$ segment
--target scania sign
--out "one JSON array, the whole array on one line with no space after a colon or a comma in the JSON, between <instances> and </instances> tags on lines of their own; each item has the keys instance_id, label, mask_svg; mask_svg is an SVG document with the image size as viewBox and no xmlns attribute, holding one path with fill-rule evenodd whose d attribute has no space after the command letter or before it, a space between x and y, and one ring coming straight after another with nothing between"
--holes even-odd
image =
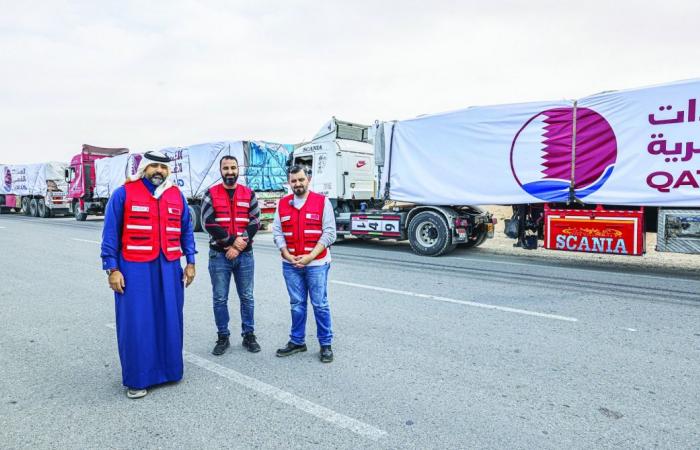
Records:
<instances>
[{"instance_id":1,"label":"scania sign","mask_svg":"<svg viewBox=\"0 0 700 450\"><path fill-rule=\"evenodd\" d=\"M598 208L591 210L553 209L546 206L545 211L545 248L550 249L594 253L600 253L630 255L640 255L644 254L643 221L643 209L611 211Z\"/></svg>"},{"instance_id":2,"label":"scania sign","mask_svg":"<svg viewBox=\"0 0 700 450\"><path fill-rule=\"evenodd\" d=\"M560 234L556 236L556 249L561 250L602 253L625 254L629 254L624 239L607 237L609 238L568 235Z\"/></svg>"}]
</instances>

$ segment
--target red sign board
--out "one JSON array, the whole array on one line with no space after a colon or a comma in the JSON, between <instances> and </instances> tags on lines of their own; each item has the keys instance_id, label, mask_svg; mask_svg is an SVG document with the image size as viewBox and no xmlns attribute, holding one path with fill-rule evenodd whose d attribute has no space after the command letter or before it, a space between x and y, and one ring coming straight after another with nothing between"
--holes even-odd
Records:
<instances>
[{"instance_id":1,"label":"red sign board","mask_svg":"<svg viewBox=\"0 0 700 450\"><path fill-rule=\"evenodd\" d=\"M607 210L599 206L595 209L590 210L578 209L554 209L545 204L545 248L557 250L630 255L641 255L645 253L645 239L643 221L643 208L636 210Z\"/></svg>"}]
</instances>

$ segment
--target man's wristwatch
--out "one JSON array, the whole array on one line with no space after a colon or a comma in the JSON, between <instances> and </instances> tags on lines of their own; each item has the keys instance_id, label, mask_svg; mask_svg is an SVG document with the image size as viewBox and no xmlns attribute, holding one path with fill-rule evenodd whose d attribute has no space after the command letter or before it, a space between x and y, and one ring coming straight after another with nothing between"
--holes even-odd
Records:
<instances>
[{"instance_id":1,"label":"man's wristwatch","mask_svg":"<svg viewBox=\"0 0 700 450\"><path fill-rule=\"evenodd\" d=\"M105 271L108 276L109 276L114 272L119 271L119 269L115 268L111 268L113 269L108 269Z\"/></svg>"}]
</instances>

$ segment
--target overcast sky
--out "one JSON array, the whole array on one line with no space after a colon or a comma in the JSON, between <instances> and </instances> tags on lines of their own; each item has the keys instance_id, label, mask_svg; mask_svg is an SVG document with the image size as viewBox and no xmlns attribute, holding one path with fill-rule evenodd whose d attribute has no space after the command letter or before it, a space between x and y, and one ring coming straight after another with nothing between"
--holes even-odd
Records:
<instances>
[{"instance_id":1,"label":"overcast sky","mask_svg":"<svg viewBox=\"0 0 700 450\"><path fill-rule=\"evenodd\" d=\"M0 163L28 163L52 160L67 161L84 143L108 147L126 147L139 151L223 140L258 139L291 144L310 138L332 116L361 123L403 118L478 105L583 97L593 93L698 77L700 66L700 5L694 1L482 1L336 1L328 0L230 1L30 1L0 0Z\"/></svg>"}]
</instances>

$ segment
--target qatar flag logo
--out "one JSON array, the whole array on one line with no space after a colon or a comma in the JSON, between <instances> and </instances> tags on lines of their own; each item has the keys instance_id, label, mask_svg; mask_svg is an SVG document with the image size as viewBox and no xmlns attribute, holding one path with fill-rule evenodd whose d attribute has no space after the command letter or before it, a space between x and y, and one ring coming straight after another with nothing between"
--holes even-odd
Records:
<instances>
[{"instance_id":1,"label":"qatar flag logo","mask_svg":"<svg viewBox=\"0 0 700 450\"><path fill-rule=\"evenodd\" d=\"M582 199L601 188L613 171L617 155L617 143L613 129L603 116L588 108L576 108L576 138L575 161L572 161L573 119L574 108L565 107L550 109L537 114L527 121L514 138L511 149L510 158L512 173L519 185L528 193L544 201L568 201L572 175L572 164L574 168L574 186L576 198Z\"/></svg>"},{"instance_id":2,"label":"qatar flag logo","mask_svg":"<svg viewBox=\"0 0 700 450\"><path fill-rule=\"evenodd\" d=\"M11 167L5 166L4 168L3 181L4 179L3 187L6 193L7 192L11 192L12 186L12 174L10 168Z\"/></svg>"}]
</instances>

